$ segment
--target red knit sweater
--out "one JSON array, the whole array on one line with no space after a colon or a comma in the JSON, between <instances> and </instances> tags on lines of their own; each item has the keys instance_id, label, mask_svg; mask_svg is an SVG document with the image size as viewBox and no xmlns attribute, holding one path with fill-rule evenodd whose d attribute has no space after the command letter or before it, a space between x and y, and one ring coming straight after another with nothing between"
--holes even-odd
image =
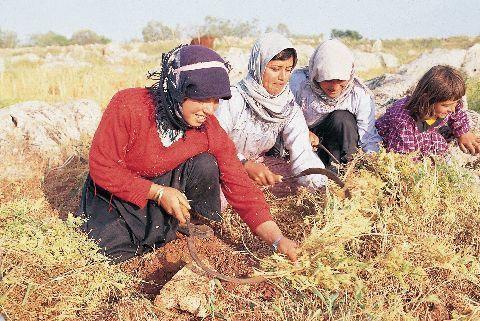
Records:
<instances>
[{"instance_id":1,"label":"red knit sweater","mask_svg":"<svg viewBox=\"0 0 480 321\"><path fill-rule=\"evenodd\" d=\"M221 186L227 200L252 230L262 223L271 219L268 206L262 193L248 176L236 155L235 146L214 116L209 116L201 129L187 129L185 137L167 147L163 146L157 132L155 117L155 107L147 89L139 88L131 88L119 92L112 98L103 115L94 137L89 155L90 167L90 174L95 183L122 199L142 207L146 206L148 193L152 183L149 179L173 170L188 159L204 152L212 154L216 159L219 167Z\"/></svg>"}]
</instances>

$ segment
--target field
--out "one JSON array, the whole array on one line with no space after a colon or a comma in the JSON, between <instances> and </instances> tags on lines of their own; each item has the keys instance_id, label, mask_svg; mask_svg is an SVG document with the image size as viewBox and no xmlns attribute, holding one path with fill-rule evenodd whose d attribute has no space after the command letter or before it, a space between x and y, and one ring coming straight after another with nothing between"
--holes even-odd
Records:
<instances>
[{"instance_id":1,"label":"field","mask_svg":"<svg viewBox=\"0 0 480 321\"><path fill-rule=\"evenodd\" d=\"M177 240L154 252L115 266L97 252L97 246L77 229L82 222L71 215L76 211L81 187L88 169L87 157L91 137L83 137L63 166L54 166L41 156L34 153L28 157L31 175L19 177L3 175L0 184L0 315L9 320L340 320L348 321L359 320L480 320L480 163L478 158L463 165L435 158L413 163L411 158L382 152L376 155L357 154L342 177L351 193L351 198L333 184L315 194L302 189L293 195L285 195L276 190L266 191L272 214L286 234L301 244L300 260L295 264L276 254L254 237L231 209L226 210L222 224L198 220L214 229L215 235L196 243L200 254L212 267L229 276L264 275L269 281L258 284L237 285L222 281L193 277L194 283L175 287L176 296L188 297L196 292L201 293L201 308L190 311L181 304L167 310L156 297L176 272L192 265L185 237L179 234ZM26 101L67 102L78 99L91 99L104 108L113 94L123 88L150 85L145 73L158 66L161 52L174 46L174 42L130 43L112 47L101 45L5 49L0 50L0 57L4 62L4 71L0 73L0 108ZM465 49L480 41L480 37L457 37L443 39L383 40L383 51L398 57L401 66L362 71L359 75L364 79L397 72L399 68L436 48ZM480 112L480 79L472 77L467 79L467 96L470 108ZM232 45L247 54L254 39L220 39L215 48L226 55ZM373 40L346 42L350 47L367 52L372 51ZM16 154L3 157L0 170L17 162ZM296 45L315 46L320 39L293 39ZM305 55L300 57L299 65L308 63Z\"/></svg>"}]
</instances>

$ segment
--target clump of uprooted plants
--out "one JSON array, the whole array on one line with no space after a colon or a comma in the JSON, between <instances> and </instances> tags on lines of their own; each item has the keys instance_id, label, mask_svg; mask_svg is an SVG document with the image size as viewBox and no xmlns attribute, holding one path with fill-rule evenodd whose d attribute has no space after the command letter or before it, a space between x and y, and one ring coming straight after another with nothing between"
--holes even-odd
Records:
<instances>
[{"instance_id":1,"label":"clump of uprooted plants","mask_svg":"<svg viewBox=\"0 0 480 321\"><path fill-rule=\"evenodd\" d=\"M442 320L448 319L478 320L480 316L480 189L476 178L466 170L442 160L429 158L416 162L411 157L382 152L377 155L360 155L350 165L344 178L352 194L350 199L346 199L335 186L328 188L326 206L306 218L304 224L310 228L301 245L301 253L296 265L281 256L273 255L262 262L263 272L286 291L281 300L293 302L296 307L279 309L281 317L292 319L302 318L341 320Z\"/></svg>"}]
</instances>

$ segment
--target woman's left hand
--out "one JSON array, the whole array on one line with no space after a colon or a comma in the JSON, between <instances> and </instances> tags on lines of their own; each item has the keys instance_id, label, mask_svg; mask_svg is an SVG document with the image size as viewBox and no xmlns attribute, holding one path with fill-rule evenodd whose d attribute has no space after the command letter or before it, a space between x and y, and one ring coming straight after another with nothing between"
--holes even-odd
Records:
<instances>
[{"instance_id":1,"label":"woman's left hand","mask_svg":"<svg viewBox=\"0 0 480 321\"><path fill-rule=\"evenodd\" d=\"M463 135L457 138L458 144L461 150L465 153L473 155L476 155L480 153L480 138L475 136L474 134L469 131Z\"/></svg>"}]
</instances>

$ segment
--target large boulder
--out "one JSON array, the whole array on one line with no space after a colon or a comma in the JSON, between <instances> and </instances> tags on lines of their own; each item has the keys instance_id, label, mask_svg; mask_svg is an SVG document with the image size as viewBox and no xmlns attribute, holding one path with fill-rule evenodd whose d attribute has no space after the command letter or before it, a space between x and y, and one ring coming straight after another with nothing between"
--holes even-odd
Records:
<instances>
[{"instance_id":1,"label":"large boulder","mask_svg":"<svg viewBox=\"0 0 480 321\"><path fill-rule=\"evenodd\" d=\"M353 50L353 52L355 59L355 67L357 71L367 71L373 69L377 69L382 68L383 64L382 59L377 53L363 52L364 51Z\"/></svg>"},{"instance_id":2,"label":"large boulder","mask_svg":"<svg viewBox=\"0 0 480 321\"><path fill-rule=\"evenodd\" d=\"M424 53L416 60L402 67L397 74L386 74L368 81L367 84L374 93L380 109L379 113L382 113L385 107L394 100L402 97L410 92L425 72L435 65L449 65L456 68L460 68L464 62L467 51L462 49L447 50L445 49L436 49L429 53Z\"/></svg>"},{"instance_id":3,"label":"large boulder","mask_svg":"<svg viewBox=\"0 0 480 321\"><path fill-rule=\"evenodd\" d=\"M404 66L398 72L402 74L407 74L414 77L418 79L427 71L432 67L436 65L447 65L451 66L455 68L460 68L464 62L467 50L461 49L451 49L453 50L436 48L431 52L422 54L419 58Z\"/></svg>"},{"instance_id":4,"label":"large boulder","mask_svg":"<svg viewBox=\"0 0 480 321\"><path fill-rule=\"evenodd\" d=\"M386 67L387 68L396 68L399 64L398 59L394 55L386 53L378 52L365 52L356 50L352 50L355 58L355 65L357 71L366 71L374 69L378 69Z\"/></svg>"},{"instance_id":5,"label":"large boulder","mask_svg":"<svg viewBox=\"0 0 480 321\"><path fill-rule=\"evenodd\" d=\"M467 51L464 63L462 67L462 68L466 73L469 77L479 77L480 75L480 44L475 44L474 46L470 47Z\"/></svg>"},{"instance_id":6,"label":"large boulder","mask_svg":"<svg viewBox=\"0 0 480 321\"><path fill-rule=\"evenodd\" d=\"M33 154L52 165L59 164L68 156L76 153L79 145L90 139L97 127L102 113L98 104L90 100L78 100L67 103L49 104L45 102L37 101L24 102L0 109L0 158L5 159L13 157L19 162L26 159Z\"/></svg>"}]
</instances>

